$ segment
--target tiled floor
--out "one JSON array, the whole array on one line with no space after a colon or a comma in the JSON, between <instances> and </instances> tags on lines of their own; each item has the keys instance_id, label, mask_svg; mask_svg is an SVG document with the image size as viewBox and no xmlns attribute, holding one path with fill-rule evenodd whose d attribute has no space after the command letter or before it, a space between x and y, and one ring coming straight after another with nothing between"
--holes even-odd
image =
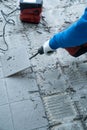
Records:
<instances>
[{"instance_id":1,"label":"tiled floor","mask_svg":"<svg viewBox=\"0 0 87 130\"><path fill-rule=\"evenodd\" d=\"M9 24L6 26L5 35L6 41L8 44L10 51L14 48L20 48L20 46L24 46L27 51L27 55L22 53L24 49L21 49L18 63L16 63L20 65L20 69L23 65L23 60L29 65L28 69L22 71L12 76L8 77L4 77L2 67L7 66L6 62L1 63L1 57L3 54L0 49L0 130L59 130L87 130L87 84L87 62L86 64L87 55L86 54L76 59L72 57L63 49L59 49L57 52L50 56L40 55L29 61L29 57L36 52L39 47L48 39L55 33L65 28L75 21L81 14L84 10L87 4L86 1L81 0L81 1L77 0L73 1L69 0L60 1L62 0L44 0L43 3L44 8L42 14L47 22L45 22L41 19L40 23L37 26L36 24L22 23L19 18L19 10L13 13L10 18L15 21L15 26ZM4 11L7 14L16 8L16 0L2 0L0 3L0 9ZM2 33L3 35L3 27L5 22L3 17L0 12L0 48L5 48L6 46L4 43ZM7 71L8 68L3 68ZM28 57L26 62L26 56Z\"/></svg>"}]
</instances>

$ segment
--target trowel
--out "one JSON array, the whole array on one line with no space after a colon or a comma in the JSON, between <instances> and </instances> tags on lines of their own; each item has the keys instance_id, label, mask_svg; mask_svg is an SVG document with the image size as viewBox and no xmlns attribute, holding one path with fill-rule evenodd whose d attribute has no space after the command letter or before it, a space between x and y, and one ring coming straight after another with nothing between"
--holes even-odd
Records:
<instances>
[{"instance_id":1,"label":"trowel","mask_svg":"<svg viewBox=\"0 0 87 130\"><path fill-rule=\"evenodd\" d=\"M1 63L3 74L4 77L12 76L13 75L30 67L31 66L30 61L31 59L35 57L35 56L39 54L43 54L43 47L42 47L39 49L38 50L33 56L29 57L29 52L27 52L27 49L23 46L19 47L18 49L18 47L12 48L14 49L9 49L9 50L4 53L6 54L4 54L0 57Z\"/></svg>"}]
</instances>

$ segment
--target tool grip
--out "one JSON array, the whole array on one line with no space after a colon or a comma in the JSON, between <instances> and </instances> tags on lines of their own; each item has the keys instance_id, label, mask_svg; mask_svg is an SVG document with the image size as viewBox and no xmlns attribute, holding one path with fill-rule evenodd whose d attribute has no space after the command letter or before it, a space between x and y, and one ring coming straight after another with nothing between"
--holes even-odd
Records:
<instances>
[{"instance_id":1,"label":"tool grip","mask_svg":"<svg viewBox=\"0 0 87 130\"><path fill-rule=\"evenodd\" d=\"M38 53L42 55L43 53L44 55L44 50L42 45L38 50ZM49 55L53 53L54 51L51 50L46 53L49 54Z\"/></svg>"},{"instance_id":2,"label":"tool grip","mask_svg":"<svg viewBox=\"0 0 87 130\"><path fill-rule=\"evenodd\" d=\"M43 46L42 46L38 49L38 53L42 55L43 54L44 54Z\"/></svg>"}]
</instances>

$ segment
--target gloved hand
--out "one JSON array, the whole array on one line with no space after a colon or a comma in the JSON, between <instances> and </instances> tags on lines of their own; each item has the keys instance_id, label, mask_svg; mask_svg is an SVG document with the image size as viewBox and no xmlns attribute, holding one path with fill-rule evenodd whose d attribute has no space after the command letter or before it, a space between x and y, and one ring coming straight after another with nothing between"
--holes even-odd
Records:
<instances>
[{"instance_id":1,"label":"gloved hand","mask_svg":"<svg viewBox=\"0 0 87 130\"><path fill-rule=\"evenodd\" d=\"M49 40L45 42L42 47L38 49L38 53L40 54L44 54L49 55L53 53L54 52L56 51L50 47L49 44Z\"/></svg>"}]
</instances>

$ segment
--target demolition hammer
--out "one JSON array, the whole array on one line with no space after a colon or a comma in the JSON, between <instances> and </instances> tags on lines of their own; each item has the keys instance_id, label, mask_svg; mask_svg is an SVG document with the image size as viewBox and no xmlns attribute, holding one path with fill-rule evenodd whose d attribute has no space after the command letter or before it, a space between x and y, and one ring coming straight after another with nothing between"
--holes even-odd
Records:
<instances>
[{"instance_id":1,"label":"demolition hammer","mask_svg":"<svg viewBox=\"0 0 87 130\"><path fill-rule=\"evenodd\" d=\"M35 57L39 54L41 55L44 54L44 50L42 45L35 54L29 58L30 60ZM55 51L49 51L46 53L50 54L54 52Z\"/></svg>"}]
</instances>

